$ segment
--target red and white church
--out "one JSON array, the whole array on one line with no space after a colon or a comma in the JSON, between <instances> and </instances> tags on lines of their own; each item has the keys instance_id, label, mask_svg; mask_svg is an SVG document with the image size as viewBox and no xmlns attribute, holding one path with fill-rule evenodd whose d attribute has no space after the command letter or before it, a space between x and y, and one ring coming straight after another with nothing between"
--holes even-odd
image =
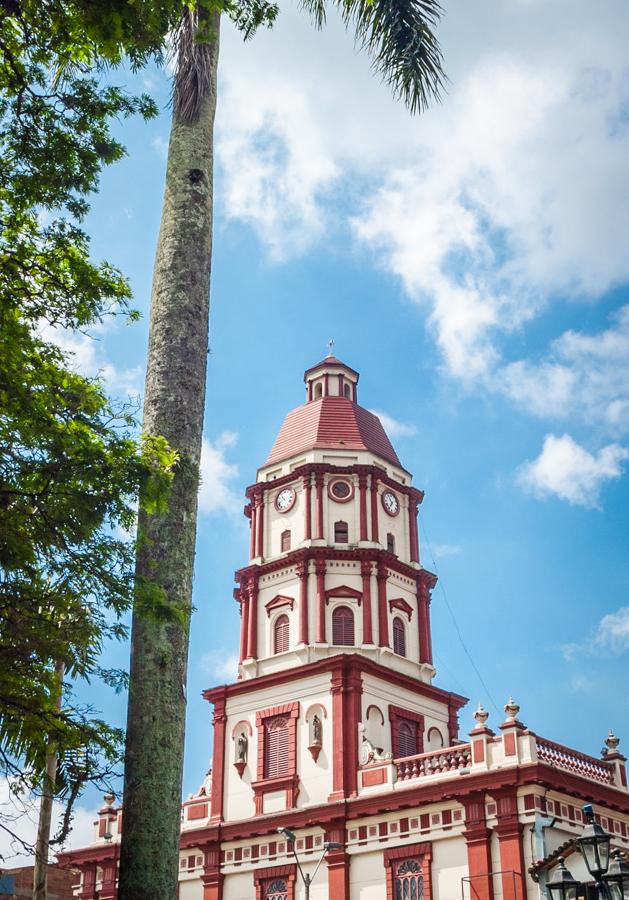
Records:
<instances>
[{"instance_id":1,"label":"red and white church","mask_svg":"<svg viewBox=\"0 0 629 900\"><path fill-rule=\"evenodd\" d=\"M251 534L248 564L237 572L235 595L242 616L238 681L203 692L213 709L214 734L211 771L199 791L182 804L179 897L185 900L298 900L306 895L291 849L277 828L291 829L304 873L312 874L328 840L341 846L329 851L310 888L311 900L537 900L560 854L569 855L582 828L581 804L590 801L617 848L629 849L629 805L625 761L611 732L600 760L541 737L520 722L518 705L509 697L504 720L491 729L484 708L466 714L461 734L458 715L467 698L434 686L429 602L437 578L420 564L417 517L423 495L401 463L378 418L358 404L358 373L331 355L305 372L306 402L288 414L268 458L247 494ZM77 869L76 895L84 900L115 899L122 811L110 794L98 814L92 845L60 856L60 861ZM577 879L589 880L577 853L568 864Z\"/></svg>"}]
</instances>

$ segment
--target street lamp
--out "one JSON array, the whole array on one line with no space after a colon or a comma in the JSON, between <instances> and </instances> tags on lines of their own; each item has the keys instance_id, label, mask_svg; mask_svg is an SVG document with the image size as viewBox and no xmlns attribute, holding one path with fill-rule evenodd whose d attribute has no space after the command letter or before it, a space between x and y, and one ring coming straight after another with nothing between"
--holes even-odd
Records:
<instances>
[{"instance_id":1,"label":"street lamp","mask_svg":"<svg viewBox=\"0 0 629 900\"><path fill-rule=\"evenodd\" d=\"M344 848L342 843L331 841L325 841L323 845L323 850L312 875L303 872L300 862L295 849L296 837L294 832L284 827L279 827L277 830L286 840L296 861L299 872L305 887L305 899L309 900L310 892L310 887L327 852L331 850L340 849ZM573 898L568 899L573 900Z\"/></svg>"},{"instance_id":2,"label":"street lamp","mask_svg":"<svg viewBox=\"0 0 629 900\"><path fill-rule=\"evenodd\" d=\"M580 882L574 878L567 868L563 857L559 857L558 862L558 866L552 878L546 885L551 893L552 900L576 900L579 890L582 886Z\"/></svg>"},{"instance_id":3,"label":"street lamp","mask_svg":"<svg viewBox=\"0 0 629 900\"><path fill-rule=\"evenodd\" d=\"M587 823L582 834L577 840L578 847L582 854L589 872L599 887L602 877L608 870L611 835L604 830L595 820L594 810L591 804L587 804L582 807Z\"/></svg>"},{"instance_id":4,"label":"street lamp","mask_svg":"<svg viewBox=\"0 0 629 900\"><path fill-rule=\"evenodd\" d=\"M603 878L607 886L611 900L629 900L629 864L623 859L621 851L617 848L612 855L612 860L607 873Z\"/></svg>"}]
</instances>

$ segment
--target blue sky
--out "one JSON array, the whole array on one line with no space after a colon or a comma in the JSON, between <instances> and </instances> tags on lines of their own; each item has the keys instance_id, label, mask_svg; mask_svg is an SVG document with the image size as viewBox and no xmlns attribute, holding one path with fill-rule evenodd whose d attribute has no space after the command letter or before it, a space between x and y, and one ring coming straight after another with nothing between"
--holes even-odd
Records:
<instances>
[{"instance_id":1,"label":"blue sky","mask_svg":"<svg viewBox=\"0 0 629 900\"><path fill-rule=\"evenodd\" d=\"M460 724L465 735L479 700L490 712L493 727L510 692L521 705L521 719L537 733L597 755L609 727L629 744L629 614L627 541L629 510L629 169L629 16L622 0L577 5L567 0L481 0L473 5L451 0L440 30L451 84L442 105L414 120L392 99L334 18L320 35L293 6L285 4L276 28L244 46L229 27L223 31L220 70L211 336L204 460L190 657L188 727L184 792L196 789L210 761L210 710L200 690L225 680L238 645L238 609L232 598L233 571L247 561L247 531L242 513L245 489L264 460L286 412L303 401L302 371L323 356L331 336L338 356L361 372L360 403L382 413L397 452L426 495L421 511L422 562L440 575L432 606L437 683L472 698ZM128 122L120 129L129 156L105 175L89 221L95 258L105 257L129 274L143 319L139 325L111 327L75 344L77 364L87 371L101 370L114 393L141 391L152 265L159 220L169 125L168 73L150 70L131 81L155 97L165 110L153 123ZM124 699L96 692L106 714L124 722ZM125 664L129 648L120 645L112 655Z\"/></svg>"}]
</instances>

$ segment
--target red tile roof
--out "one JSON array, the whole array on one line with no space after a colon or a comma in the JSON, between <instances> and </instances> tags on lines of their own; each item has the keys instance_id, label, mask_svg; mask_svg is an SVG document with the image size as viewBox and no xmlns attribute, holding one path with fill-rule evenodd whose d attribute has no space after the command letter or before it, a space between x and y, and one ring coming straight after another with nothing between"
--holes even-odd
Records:
<instances>
[{"instance_id":1,"label":"red tile roof","mask_svg":"<svg viewBox=\"0 0 629 900\"><path fill-rule=\"evenodd\" d=\"M377 416L344 397L328 396L319 400L306 403L288 414L265 464L275 463L302 452L314 449L347 450L367 450L397 466L402 466Z\"/></svg>"}]
</instances>

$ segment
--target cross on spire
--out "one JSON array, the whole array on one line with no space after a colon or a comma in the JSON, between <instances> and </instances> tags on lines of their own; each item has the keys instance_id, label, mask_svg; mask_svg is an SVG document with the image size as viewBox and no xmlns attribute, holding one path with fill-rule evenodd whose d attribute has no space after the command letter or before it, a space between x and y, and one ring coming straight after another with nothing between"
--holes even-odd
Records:
<instances>
[{"instance_id":1,"label":"cross on spire","mask_svg":"<svg viewBox=\"0 0 629 900\"><path fill-rule=\"evenodd\" d=\"M333 356L333 349L335 345L335 341L331 338L328 342L327 347L328 345L328 356Z\"/></svg>"}]
</instances>

